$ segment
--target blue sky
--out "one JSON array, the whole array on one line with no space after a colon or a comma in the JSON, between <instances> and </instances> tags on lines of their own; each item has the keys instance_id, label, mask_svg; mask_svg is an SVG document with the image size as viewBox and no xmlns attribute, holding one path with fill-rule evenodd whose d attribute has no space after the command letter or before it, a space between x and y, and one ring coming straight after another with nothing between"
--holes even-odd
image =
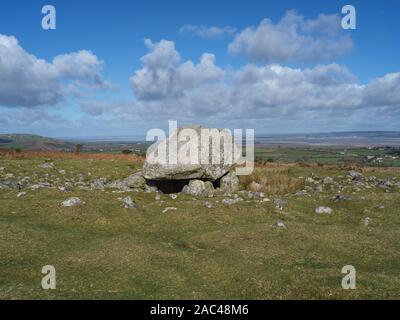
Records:
<instances>
[{"instance_id":1,"label":"blue sky","mask_svg":"<svg viewBox=\"0 0 400 320\"><path fill-rule=\"evenodd\" d=\"M234 128L255 128L257 133L277 133L367 130L400 130L400 41L399 1L223 1L9 1L3 0L0 4L0 118L0 132L35 133L50 136L91 136L140 134L153 127L166 127L169 119L183 122ZM346 3L356 8L357 30L340 29L341 9ZM41 9L46 3L56 7L57 30L43 30L41 26Z\"/></svg>"}]
</instances>

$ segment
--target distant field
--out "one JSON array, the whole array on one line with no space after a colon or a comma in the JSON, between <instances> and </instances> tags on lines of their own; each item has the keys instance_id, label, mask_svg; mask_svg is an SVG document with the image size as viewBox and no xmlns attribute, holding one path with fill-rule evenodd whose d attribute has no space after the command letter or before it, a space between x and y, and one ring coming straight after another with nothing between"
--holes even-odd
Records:
<instances>
[{"instance_id":1,"label":"distant field","mask_svg":"<svg viewBox=\"0 0 400 320\"><path fill-rule=\"evenodd\" d=\"M369 188L361 188L343 178L349 169L332 166L271 164L257 167L252 179L259 182L270 201L247 199L230 206L222 204L223 195L207 198L180 195L174 200L165 194L157 201L154 193L132 192L115 193L111 190L81 190L77 188L70 192L61 192L56 187L79 176L86 182L101 177L112 179L125 177L141 167L141 160L131 156L34 153L29 155L0 156L0 181L11 175L18 179L28 176L35 181L51 181L54 188L26 190L27 194L17 198L18 190L0 189L0 299L279 299L400 299L400 188L383 189L373 185ZM306 186L305 177L313 177L320 182L327 175L343 187L339 194L351 196L351 200L336 202L331 200L339 191L325 186L322 192L309 191L309 196L295 195L296 191L306 188L314 191L314 185ZM400 181L400 171L396 168L359 167L364 176ZM46 264L54 265L57 273L57 290L45 291L41 288L41 268ZM352 264L357 270L357 290L345 290L341 289L342 266ZM70 196L76 196L85 201L85 205L69 208L60 207L60 203ZM124 209L120 199L129 195L138 203L139 209ZM318 215L313 211L319 205L330 206L334 212L329 215ZM280 211L273 202L277 197L287 202ZM44 169L38 166L47 161L54 162L54 168ZM161 213L165 207L177 207L176 211ZM287 228L278 228L273 226L280 219ZM205 206L206 200L215 207L210 209ZM365 226L367 216L370 222Z\"/></svg>"},{"instance_id":2,"label":"distant field","mask_svg":"<svg viewBox=\"0 0 400 320\"><path fill-rule=\"evenodd\" d=\"M396 167L400 166L400 149L380 148L349 148L327 147L271 147L265 147L259 146L255 148L255 157L259 160L272 162L291 163L309 163L332 164L344 164L353 163L366 164L369 166L385 166ZM365 158L369 156L375 157L375 159L381 158L381 161L374 160L368 161Z\"/></svg>"}]
</instances>

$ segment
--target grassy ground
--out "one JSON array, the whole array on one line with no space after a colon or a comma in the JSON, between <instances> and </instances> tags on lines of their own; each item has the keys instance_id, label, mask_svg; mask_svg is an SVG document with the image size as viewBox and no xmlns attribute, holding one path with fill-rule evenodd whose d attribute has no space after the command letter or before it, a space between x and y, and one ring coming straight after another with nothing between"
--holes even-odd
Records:
<instances>
[{"instance_id":1,"label":"grassy ground","mask_svg":"<svg viewBox=\"0 0 400 320\"><path fill-rule=\"evenodd\" d=\"M17 198L18 191L0 189L0 299L100 299L320 299L371 299L400 299L400 192L372 189L354 193L349 189L353 200L334 203L328 191L308 197L295 196L291 189L299 176L310 176L311 172L323 176L338 177L346 172L336 167L271 165L257 169L256 175L269 177L266 181L287 183L288 189L268 187L270 201L247 200L230 206L221 204L222 196L207 199L181 195L174 200L167 195L161 195L161 200L155 201L155 193L114 193L110 190L104 191L75 190L67 194L55 189L28 190L25 196ZM128 175L141 166L140 161L127 157L52 157L55 169L41 169L37 166L46 159L37 155L31 157L0 158L0 166L17 176L33 175L64 179L57 171L64 168L66 176L84 175L88 179L99 177L120 178ZM341 286L341 267L351 264L357 270L357 290L343 290ZM46 291L41 288L41 270L44 265L54 265L57 273L57 289ZM85 205L69 208L60 207L60 202L71 196L76 196L85 201ZM124 209L119 198L131 195L139 205L139 209ZM364 173L383 177L400 175L397 169L377 170ZM334 212L330 215L316 215L313 210L320 205L330 206ZM276 209L272 201L277 196L289 202L282 210ZM278 219L286 223L287 229L271 227ZM176 211L162 212L164 207L177 207ZM205 208L205 201L213 202L214 208ZM366 217L372 219L368 227L362 223Z\"/></svg>"}]
</instances>

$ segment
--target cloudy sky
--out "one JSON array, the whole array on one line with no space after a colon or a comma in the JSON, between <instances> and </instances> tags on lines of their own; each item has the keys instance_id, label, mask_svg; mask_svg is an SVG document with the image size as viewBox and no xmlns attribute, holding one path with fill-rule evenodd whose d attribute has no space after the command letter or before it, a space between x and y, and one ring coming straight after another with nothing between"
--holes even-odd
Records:
<instances>
[{"instance_id":1,"label":"cloudy sky","mask_svg":"<svg viewBox=\"0 0 400 320\"><path fill-rule=\"evenodd\" d=\"M52 137L142 135L150 128L166 128L169 120L178 120L178 125L191 123L230 128L254 128L257 133L288 133L375 130L400 130L400 1L278 1L199 1L65 1L4 1L0 2L0 133L34 133ZM41 25L43 4L53 4L56 9L56 30L44 30ZM342 6L352 4L356 10L356 30L345 30L341 28Z\"/></svg>"}]
</instances>

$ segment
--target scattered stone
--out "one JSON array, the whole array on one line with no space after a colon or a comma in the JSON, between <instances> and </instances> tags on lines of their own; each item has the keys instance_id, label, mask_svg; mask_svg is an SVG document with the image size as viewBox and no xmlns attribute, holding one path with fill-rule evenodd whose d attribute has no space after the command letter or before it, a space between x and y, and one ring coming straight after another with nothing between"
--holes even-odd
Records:
<instances>
[{"instance_id":1,"label":"scattered stone","mask_svg":"<svg viewBox=\"0 0 400 320\"><path fill-rule=\"evenodd\" d=\"M316 181L311 177L307 177L305 180L306 183L313 184L318 182Z\"/></svg>"},{"instance_id":2,"label":"scattered stone","mask_svg":"<svg viewBox=\"0 0 400 320\"><path fill-rule=\"evenodd\" d=\"M282 210L283 210L283 205L287 204L287 201L283 200L279 198L275 198L274 200L274 204L277 209Z\"/></svg>"},{"instance_id":3,"label":"scattered stone","mask_svg":"<svg viewBox=\"0 0 400 320\"><path fill-rule=\"evenodd\" d=\"M73 186L71 184L67 183L65 185L61 186L58 187L58 189L62 192L69 192L73 190Z\"/></svg>"},{"instance_id":4,"label":"scattered stone","mask_svg":"<svg viewBox=\"0 0 400 320\"><path fill-rule=\"evenodd\" d=\"M295 195L298 196L305 196L309 195L307 191L308 190L303 190L296 192Z\"/></svg>"},{"instance_id":5,"label":"scattered stone","mask_svg":"<svg viewBox=\"0 0 400 320\"><path fill-rule=\"evenodd\" d=\"M368 226L370 222L370 218L368 217L366 217L363 221L364 226Z\"/></svg>"},{"instance_id":6,"label":"scattered stone","mask_svg":"<svg viewBox=\"0 0 400 320\"><path fill-rule=\"evenodd\" d=\"M383 189L388 189L394 185L389 181L387 180L380 180L378 183L378 187L382 188Z\"/></svg>"},{"instance_id":7,"label":"scattered stone","mask_svg":"<svg viewBox=\"0 0 400 320\"><path fill-rule=\"evenodd\" d=\"M317 192L322 193L324 191L323 186L324 185L317 185L315 189L316 191Z\"/></svg>"},{"instance_id":8,"label":"scattered stone","mask_svg":"<svg viewBox=\"0 0 400 320\"><path fill-rule=\"evenodd\" d=\"M330 214L334 211L329 207L320 206L315 209L315 213L320 214Z\"/></svg>"},{"instance_id":9,"label":"scattered stone","mask_svg":"<svg viewBox=\"0 0 400 320\"><path fill-rule=\"evenodd\" d=\"M334 202L338 202L342 201L351 200L351 197L349 196L341 195L337 195L332 198L332 199Z\"/></svg>"},{"instance_id":10,"label":"scattered stone","mask_svg":"<svg viewBox=\"0 0 400 320\"><path fill-rule=\"evenodd\" d=\"M28 193L24 192L21 192L17 194L17 198L19 198L26 195Z\"/></svg>"},{"instance_id":11,"label":"scattered stone","mask_svg":"<svg viewBox=\"0 0 400 320\"><path fill-rule=\"evenodd\" d=\"M80 205L85 203L83 202L78 198L76 197L72 197L70 198L69 198L61 203L62 206L65 207L70 207Z\"/></svg>"},{"instance_id":12,"label":"scattered stone","mask_svg":"<svg viewBox=\"0 0 400 320\"><path fill-rule=\"evenodd\" d=\"M275 227L282 228L286 229L287 228L285 224L284 225L283 221L279 220L278 221L270 226Z\"/></svg>"},{"instance_id":13,"label":"scattered stone","mask_svg":"<svg viewBox=\"0 0 400 320\"><path fill-rule=\"evenodd\" d=\"M60 169L58 172L63 175L67 172L63 169Z\"/></svg>"},{"instance_id":14,"label":"scattered stone","mask_svg":"<svg viewBox=\"0 0 400 320\"><path fill-rule=\"evenodd\" d=\"M138 207L136 203L134 202L130 196L127 197L123 199L122 199L124 206L124 208L129 209L137 208Z\"/></svg>"},{"instance_id":15,"label":"scattered stone","mask_svg":"<svg viewBox=\"0 0 400 320\"><path fill-rule=\"evenodd\" d=\"M178 209L175 207L167 207L161 212L164 213L165 213L169 211L174 211Z\"/></svg>"},{"instance_id":16,"label":"scattered stone","mask_svg":"<svg viewBox=\"0 0 400 320\"><path fill-rule=\"evenodd\" d=\"M16 190L20 190L20 185L17 181L17 180L10 178L6 178L6 180L0 181L0 185L4 187Z\"/></svg>"},{"instance_id":17,"label":"scattered stone","mask_svg":"<svg viewBox=\"0 0 400 320\"><path fill-rule=\"evenodd\" d=\"M352 170L348 172L347 171L346 177L352 180L354 180L358 181L362 179L363 177L364 176L360 173L356 171Z\"/></svg>"},{"instance_id":18,"label":"scattered stone","mask_svg":"<svg viewBox=\"0 0 400 320\"><path fill-rule=\"evenodd\" d=\"M44 169L50 169L54 168L54 163L52 162L46 162L38 166L41 168Z\"/></svg>"},{"instance_id":19,"label":"scattered stone","mask_svg":"<svg viewBox=\"0 0 400 320\"><path fill-rule=\"evenodd\" d=\"M331 177L327 176L328 177L324 177L323 180L323 184L329 184L333 183L333 179Z\"/></svg>"},{"instance_id":20,"label":"scattered stone","mask_svg":"<svg viewBox=\"0 0 400 320\"><path fill-rule=\"evenodd\" d=\"M177 199L177 195L175 194L170 194L170 196L169 194L170 198L174 200Z\"/></svg>"},{"instance_id":21,"label":"scattered stone","mask_svg":"<svg viewBox=\"0 0 400 320\"><path fill-rule=\"evenodd\" d=\"M98 178L100 179L95 179L91 184L90 182L90 186L92 189L99 190L104 190L106 186L107 182L107 179L105 178Z\"/></svg>"},{"instance_id":22,"label":"scattered stone","mask_svg":"<svg viewBox=\"0 0 400 320\"><path fill-rule=\"evenodd\" d=\"M155 197L156 202L157 201L161 199L161 198L160 194L157 193Z\"/></svg>"},{"instance_id":23,"label":"scattered stone","mask_svg":"<svg viewBox=\"0 0 400 320\"><path fill-rule=\"evenodd\" d=\"M214 207L212 203L210 202L205 202L205 206L209 209L210 209Z\"/></svg>"},{"instance_id":24,"label":"scattered stone","mask_svg":"<svg viewBox=\"0 0 400 320\"><path fill-rule=\"evenodd\" d=\"M223 198L222 203L226 205L231 205L235 204L240 201L239 198L234 199L228 198L225 199L224 200Z\"/></svg>"}]
</instances>

